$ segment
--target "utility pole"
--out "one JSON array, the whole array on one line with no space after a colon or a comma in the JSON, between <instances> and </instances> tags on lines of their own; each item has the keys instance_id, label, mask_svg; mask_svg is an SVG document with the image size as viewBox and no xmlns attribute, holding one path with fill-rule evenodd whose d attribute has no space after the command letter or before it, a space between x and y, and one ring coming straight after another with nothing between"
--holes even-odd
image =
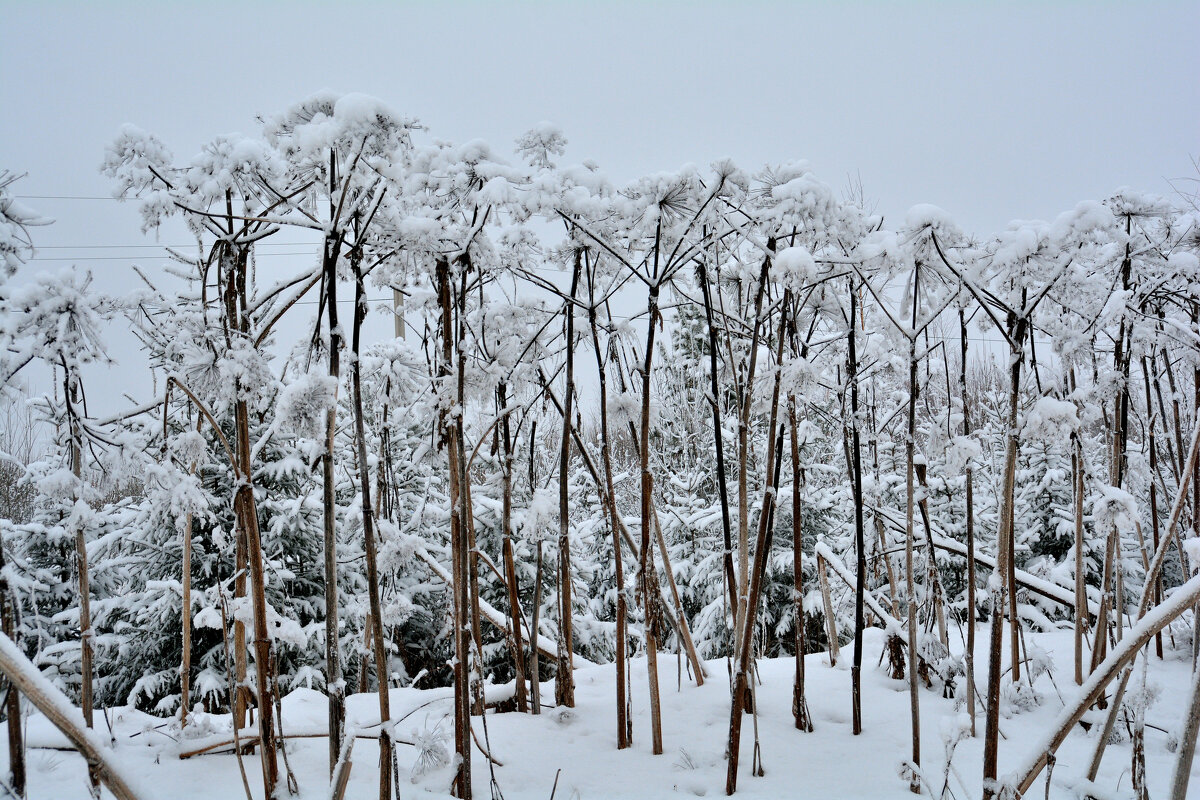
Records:
<instances>
[{"instance_id":1,"label":"utility pole","mask_svg":"<svg viewBox=\"0 0 1200 800\"><path fill-rule=\"evenodd\" d=\"M403 296L399 289L392 287L393 301L394 323L395 338L405 339L404 309Z\"/></svg>"}]
</instances>

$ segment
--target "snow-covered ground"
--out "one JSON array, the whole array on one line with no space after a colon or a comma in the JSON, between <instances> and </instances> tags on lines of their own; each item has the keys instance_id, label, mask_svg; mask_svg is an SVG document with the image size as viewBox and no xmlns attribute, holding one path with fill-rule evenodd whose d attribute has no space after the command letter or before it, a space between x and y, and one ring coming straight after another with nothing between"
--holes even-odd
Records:
<instances>
[{"instance_id":1,"label":"snow-covered ground","mask_svg":"<svg viewBox=\"0 0 1200 800\"><path fill-rule=\"evenodd\" d=\"M709 680L698 688L665 653L660 659L665 753L651 755L645 659L633 661L634 746L620 753L615 746L614 672L610 664L578 670L575 709L546 708L542 716L489 712L486 725L499 792L509 800L549 798L558 775L557 799L652 798L724 795L729 704L726 661L708 661ZM884 632L872 628L865 636L863 691L864 732L857 738L850 733L850 647L843 647L838 665L831 669L826 653L807 657L807 697L816 731L804 734L793 727L791 700L794 662L790 659L761 660L757 727L765 776L751 775L755 728L748 718L744 726L738 796L774 798L912 798L898 771L911 749L908 683L890 679L879 662ZM203 719L188 739L166 722L127 708L109 711L117 757L145 797L232 800L245 796L234 755L225 752L180 760L177 754L228 738L228 716ZM1071 668L1071 631L1029 635L1029 643L1046 652L1057 666L1034 683L1041 704L1022 712L1002 706L1000 765L1002 775L1023 758L1075 690ZM1147 712L1146 754L1150 796L1165 796L1174 762L1166 732L1179 729L1187 692L1188 662L1178 650L1161 662L1152 657L1148 685L1158 696ZM88 796L84 763L55 729L40 715L29 718L29 797L38 800L82 800ZM439 736L451 750L450 689L396 689L391 697L397 736L437 754ZM937 691L921 690L922 762L928 795L940 796L945 782L948 743L966 721L965 710ZM316 736L287 740L287 755L303 799L328 797L327 741ZM1050 798L1078 798L1095 738L1077 726L1058 753L1049 788ZM947 798L980 798L984 715L978 714L978 738L962 738L954 751ZM300 689L283 699L282 716L285 734L315 735L324 728L326 700L316 691ZM400 744L401 797L448 797L449 765L413 777L420 747ZM1092 794L1100 799L1130 796L1130 747L1127 736L1108 749ZM347 799L377 798L377 745L367 738L356 740ZM354 695L347 700L350 729L368 730L379 721L374 695ZM488 762L476 748L473 763L476 798L491 798ZM258 759L249 755L243 760L255 800L262 796ZM986 671L986 629L981 629L976 682L982 687ZM1045 773L1028 796L1045 797ZM1192 787L1200 787L1200 769L1193 768ZM553 699L552 684L546 684L541 695Z\"/></svg>"}]
</instances>

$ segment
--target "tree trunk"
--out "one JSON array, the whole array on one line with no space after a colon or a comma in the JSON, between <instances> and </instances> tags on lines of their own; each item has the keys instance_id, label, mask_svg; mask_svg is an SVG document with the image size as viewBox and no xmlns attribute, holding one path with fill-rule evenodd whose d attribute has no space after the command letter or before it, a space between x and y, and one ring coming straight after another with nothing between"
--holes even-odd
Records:
<instances>
[{"instance_id":1,"label":"tree trunk","mask_svg":"<svg viewBox=\"0 0 1200 800\"><path fill-rule=\"evenodd\" d=\"M244 622L235 618L233 625L234 675L235 692L230 701L233 713L234 727L239 729L247 726L252 693L247 685L248 659L246 627ZM237 512L235 499L235 564L234 599L244 599L247 595L249 562L247 554L246 535L241 515Z\"/></svg>"},{"instance_id":2,"label":"tree trunk","mask_svg":"<svg viewBox=\"0 0 1200 800\"><path fill-rule=\"evenodd\" d=\"M187 513L183 537L181 619L180 707L180 728L186 727L190 710L191 629L191 575L193 519L192 514Z\"/></svg>"},{"instance_id":3,"label":"tree trunk","mask_svg":"<svg viewBox=\"0 0 1200 800\"><path fill-rule=\"evenodd\" d=\"M1020 618L1018 614L1015 539L1015 499L1012 499L1006 521L1005 536L1008 555L1005 577L1007 588L1010 646L1012 656L1011 677L1014 684L1020 680L1021 669L1020 646ZM1014 356L1011 368L1011 381L1013 393L1010 397L1010 436L1013 449L1013 482L1011 491L1015 494L1015 474L1019 443L1017 426L1017 407L1022 349L1019 353L1020 357ZM1022 345L1029 331L1028 319L1022 317L1009 326L1012 331L1010 338ZM1028 290L1022 289L1021 302L1023 308L1027 300Z\"/></svg>"},{"instance_id":4,"label":"tree trunk","mask_svg":"<svg viewBox=\"0 0 1200 800\"><path fill-rule=\"evenodd\" d=\"M466 520L465 530L468 559L468 582L469 612L468 617L472 645L472 661L468 676L471 690L471 715L480 717L485 711L485 701L482 670L482 619L480 603L479 574L478 569L480 554L476 536L468 458L464 456L460 462L460 483L462 490L460 498L461 518ZM458 449L460 454L466 454L464 422L461 416L456 420L455 435L459 440ZM459 367L459 383L460 389L458 408L466 408L462 390L465 385L463 360L460 356ZM461 327L459 341L463 339Z\"/></svg>"},{"instance_id":5,"label":"tree trunk","mask_svg":"<svg viewBox=\"0 0 1200 800\"><path fill-rule=\"evenodd\" d=\"M1191 479L1192 493L1192 521L1194 534L1200 537L1200 462L1193 462ZM1193 365L1193 418L1195 426L1200 427L1200 366ZM1193 330L1200 325L1200 304L1193 299L1191 303L1191 319ZM1193 636L1192 643L1192 658L1194 666L1200 659L1200 637ZM1193 619L1200 619L1200 606L1195 606L1193 610ZM1181 553L1180 560L1182 568L1183 558ZM1185 568L1182 574L1187 574Z\"/></svg>"},{"instance_id":6,"label":"tree trunk","mask_svg":"<svg viewBox=\"0 0 1200 800\"><path fill-rule=\"evenodd\" d=\"M1183 461L1185 454L1183 447L1182 416L1180 400L1182 394L1178 387L1169 353L1164 353L1163 360L1164 369L1167 376L1169 394L1172 399L1172 414L1174 426L1174 437L1176 446L1177 460L1173 460L1172 465L1177 484L1182 481ZM1164 315L1161 307L1158 314L1159 318L1158 329L1160 336L1165 333L1162 321Z\"/></svg>"}]
</instances>

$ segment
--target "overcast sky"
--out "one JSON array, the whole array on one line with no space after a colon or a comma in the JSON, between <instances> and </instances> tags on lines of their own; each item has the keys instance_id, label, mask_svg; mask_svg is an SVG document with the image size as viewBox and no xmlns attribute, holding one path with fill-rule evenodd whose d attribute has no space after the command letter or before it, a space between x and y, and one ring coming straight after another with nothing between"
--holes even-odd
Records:
<instances>
[{"instance_id":1,"label":"overcast sky","mask_svg":"<svg viewBox=\"0 0 1200 800\"><path fill-rule=\"evenodd\" d=\"M127 121L156 133L184 160L215 134L256 131L255 115L273 114L318 89L366 92L421 120L436 137L459 141L481 137L507 155L515 138L542 119L558 123L570 141L567 160L595 159L615 181L728 156L752 172L767 162L807 158L820 178L840 190L859 175L866 195L893 222L917 202L942 206L967 229L986 236L1015 218L1046 218L1125 185L1170 195L1168 180L1198 176L1191 159L1200 156L1200 3L897 3L373 3L334 8L312 3L16 3L0 0L0 167L28 173L17 194L84 198L110 195L111 184L97 173L104 146ZM140 234L136 208L106 200L26 200L58 222L34 232L40 260L30 268L88 267L106 288L130 284L129 255L155 265L154 239ZM125 364L138 359L118 334L113 353Z\"/></svg>"}]
</instances>

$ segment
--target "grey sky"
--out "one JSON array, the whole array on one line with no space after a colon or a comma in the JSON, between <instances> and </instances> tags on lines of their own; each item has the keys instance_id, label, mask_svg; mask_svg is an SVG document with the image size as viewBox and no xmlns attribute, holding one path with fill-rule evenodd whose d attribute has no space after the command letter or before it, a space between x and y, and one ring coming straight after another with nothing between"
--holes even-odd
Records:
<instances>
[{"instance_id":1,"label":"grey sky","mask_svg":"<svg viewBox=\"0 0 1200 800\"><path fill-rule=\"evenodd\" d=\"M1197 175L1189 158L1200 155L1200 3L917 4L693 3L356 4L347 9L308 4L0 4L0 166L30 175L18 185L22 195L108 196L112 187L96 172L105 145L125 121L155 132L183 159L219 132L255 132L255 114L271 114L320 88L371 93L424 122L435 136L458 141L480 137L507 155L516 136L543 119L559 123L570 141L568 160L594 159L616 180L728 156L750 171L769 161L805 158L825 182L844 189L849 174L860 175L866 193L893 222L912 204L928 202L944 207L967 229L986 236L1013 218L1050 217L1084 199L1101 199L1121 185L1170 194L1166 179ZM154 243L139 233L136 209L109 201L29 200L58 223L34 232L40 258L69 257L94 270L103 286L128 285L130 245ZM113 348L124 363L139 361L119 339ZM44 261L31 267L62 267L69 261ZM76 245L106 245L106 249L57 249Z\"/></svg>"}]
</instances>

